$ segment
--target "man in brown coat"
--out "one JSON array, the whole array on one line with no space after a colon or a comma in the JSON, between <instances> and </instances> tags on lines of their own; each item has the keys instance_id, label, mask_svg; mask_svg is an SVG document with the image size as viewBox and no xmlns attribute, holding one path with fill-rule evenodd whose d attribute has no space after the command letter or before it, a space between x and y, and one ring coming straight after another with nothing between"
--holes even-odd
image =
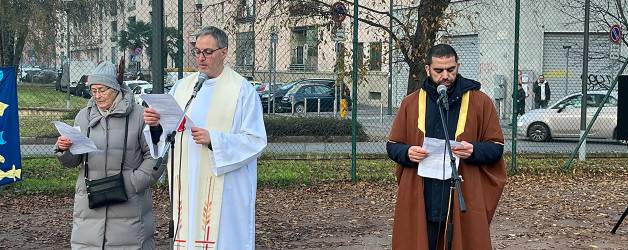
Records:
<instances>
[{"instance_id":1,"label":"man in brown coat","mask_svg":"<svg viewBox=\"0 0 628 250\"><path fill-rule=\"evenodd\" d=\"M428 52L425 68L428 77L421 88L404 99L392 126L387 147L388 156L397 163L396 172L398 187L392 243L393 249L438 249L447 245L447 238L451 235L452 240L450 249L491 249L490 224L507 178L504 162L502 156L504 139L493 103L487 95L480 91L480 83L458 75L459 64L457 54L451 46L444 44L433 46ZM460 159L458 170L464 181L460 184L466 207L466 212L461 214L456 192L451 197L449 190L451 179L449 175L445 180L421 177L417 173L419 163L430 154L423 146L424 138L429 137L439 139L445 139L437 103L438 95L436 90L438 85L446 85L450 111L443 111L447 121L447 132L451 140L459 141L459 145L452 148L453 154ZM445 162L444 167L450 168L449 162Z\"/></svg>"}]
</instances>

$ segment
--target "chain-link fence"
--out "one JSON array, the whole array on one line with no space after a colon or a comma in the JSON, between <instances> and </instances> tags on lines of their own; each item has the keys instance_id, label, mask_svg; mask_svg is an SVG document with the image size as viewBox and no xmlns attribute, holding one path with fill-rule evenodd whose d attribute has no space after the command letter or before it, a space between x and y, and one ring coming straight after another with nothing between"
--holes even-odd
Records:
<instances>
[{"instance_id":1,"label":"chain-link fence","mask_svg":"<svg viewBox=\"0 0 628 250\"><path fill-rule=\"evenodd\" d=\"M360 1L357 52L352 47L352 3L335 4L330 1L233 1L185 0L180 10L177 1L164 1L164 52L160 58L165 61L164 82L166 89L176 81L179 69L186 75L195 71L195 59L189 51L193 48L194 34L202 27L210 25L225 29L229 35L229 55L226 63L250 80L259 92L267 123L272 123L266 155L306 154L348 156L351 152L351 132L351 111L356 110L360 130L357 139L357 153L385 156L385 142L398 107L407 92L410 73L424 70L421 64L411 64L413 51L422 51L418 43L402 43L423 38L415 33L420 13L425 13L426 6L414 1ZM482 90L494 100L506 139L505 152L511 153L513 140L518 140L516 151L526 153L571 153L576 147L580 131L583 43L583 1L521 1L520 26L515 28L514 1L483 0L479 1L451 1L438 20L435 43L450 43L459 54L462 76L482 82ZM26 46L21 65L20 110L23 155L51 154L55 136L50 120L62 120L71 123L76 110L84 106L91 93L84 86L85 76L100 60L118 63L120 58L125 58L126 77L135 94L151 93L154 76L151 72L151 15L153 0L111 0L109 4L75 17L71 9L82 7L63 0L56 15L56 42L52 56L44 59L34 54L38 48ZM626 152L626 147L616 142L617 100L615 91L606 103L602 102L625 57L624 40L617 44L609 40L609 27L616 23L624 28L628 25L618 17L624 5L616 5L614 0L592 0L589 63L586 79L587 99L587 119L591 121L596 107L604 106L589 134L591 140L585 149L590 153ZM518 72L514 72L514 29L520 33ZM184 55L180 63L177 59L177 38L182 38ZM358 70L357 86L353 87L352 70ZM513 114L520 114L513 125ZM353 53L358 53L354 68ZM542 76L546 82L540 85L538 81ZM52 69L35 68L35 64ZM183 23L179 31L179 16Z\"/></svg>"},{"instance_id":2,"label":"chain-link fence","mask_svg":"<svg viewBox=\"0 0 628 250\"><path fill-rule=\"evenodd\" d=\"M456 1L449 4L447 30L441 33L439 41L451 44L460 56L460 72L463 76L480 81L484 92L493 98L506 139L505 151L510 152L542 154L571 154L576 148L581 131L580 127L582 88L587 90L587 124L591 121L598 107L602 108L588 135L589 140L586 147L587 153L626 153L626 147L616 140L617 122L617 93L615 89L606 103L602 103L625 58L621 50L625 46L622 41L615 43L609 39L609 30L613 23L626 28L625 21L621 21L621 1L592 1L589 44L588 73L585 77L586 83L584 87L580 77L583 73L584 1L521 1L520 26L515 26L515 1ZM401 85L407 80L407 66L402 61L393 74ZM519 32L518 72L514 72L514 53L515 29ZM398 16L411 16L406 13L413 11L412 5L398 8ZM511 148L513 140L517 140L516 149ZM517 114L517 121L513 125L513 114Z\"/></svg>"}]
</instances>

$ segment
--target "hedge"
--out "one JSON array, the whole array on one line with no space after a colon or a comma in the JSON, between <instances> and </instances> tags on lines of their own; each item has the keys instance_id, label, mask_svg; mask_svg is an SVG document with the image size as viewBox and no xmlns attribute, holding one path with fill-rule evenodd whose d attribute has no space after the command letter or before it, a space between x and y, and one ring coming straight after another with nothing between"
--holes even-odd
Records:
<instances>
[{"instance_id":1,"label":"hedge","mask_svg":"<svg viewBox=\"0 0 628 250\"><path fill-rule=\"evenodd\" d=\"M351 137L352 133L351 129L352 121L349 119L340 119L328 117L309 117L287 116L266 116L264 119L266 131L269 138L276 137L298 136L321 137L325 138L334 137ZM358 140L363 141L368 140L368 136L364 130L363 126L358 122L356 122L357 130Z\"/></svg>"}]
</instances>

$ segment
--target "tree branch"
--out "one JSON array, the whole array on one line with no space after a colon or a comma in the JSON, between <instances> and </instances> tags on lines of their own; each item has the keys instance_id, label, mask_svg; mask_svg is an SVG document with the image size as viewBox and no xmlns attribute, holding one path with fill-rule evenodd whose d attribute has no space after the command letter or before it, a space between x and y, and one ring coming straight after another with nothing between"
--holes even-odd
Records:
<instances>
[{"instance_id":1,"label":"tree branch","mask_svg":"<svg viewBox=\"0 0 628 250\"><path fill-rule=\"evenodd\" d=\"M358 4L358 8L361 8L367 10L367 11L382 15L387 16L391 19L398 25L403 25L403 22L390 13L393 11L391 10L389 10L389 12L380 11ZM355 4L354 3L347 0L342 0L342 2L345 2L351 5Z\"/></svg>"}]
</instances>

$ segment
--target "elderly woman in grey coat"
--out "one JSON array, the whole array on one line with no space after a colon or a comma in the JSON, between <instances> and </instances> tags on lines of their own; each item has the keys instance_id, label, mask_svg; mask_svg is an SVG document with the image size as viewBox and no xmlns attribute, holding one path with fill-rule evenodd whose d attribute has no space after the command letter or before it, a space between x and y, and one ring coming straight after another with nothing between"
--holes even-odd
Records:
<instances>
[{"instance_id":1,"label":"elderly woman in grey coat","mask_svg":"<svg viewBox=\"0 0 628 250\"><path fill-rule=\"evenodd\" d=\"M81 165L79 177L76 183L71 241L71 249L155 249L155 241L153 236L155 227L152 206L152 196L150 186L156 182L164 171L163 166L154 171L155 160L151 158L148 146L142 134L144 124L142 107L134 103L132 94L127 86L116 81L116 67L111 62L103 62L97 66L88 78L88 83L92 96L86 107L79 111L75 119L75 126L80 127L80 131L94 141L99 151L76 156L69 151L72 143L65 135L58 138L56 146L57 156L61 164L66 167L74 167ZM89 209L85 180L85 165L88 166L88 178L92 180L114 175L122 172L126 194L128 198L126 202ZM125 147L126 153L123 161L123 151ZM124 146L126 132L126 147Z\"/></svg>"}]
</instances>

